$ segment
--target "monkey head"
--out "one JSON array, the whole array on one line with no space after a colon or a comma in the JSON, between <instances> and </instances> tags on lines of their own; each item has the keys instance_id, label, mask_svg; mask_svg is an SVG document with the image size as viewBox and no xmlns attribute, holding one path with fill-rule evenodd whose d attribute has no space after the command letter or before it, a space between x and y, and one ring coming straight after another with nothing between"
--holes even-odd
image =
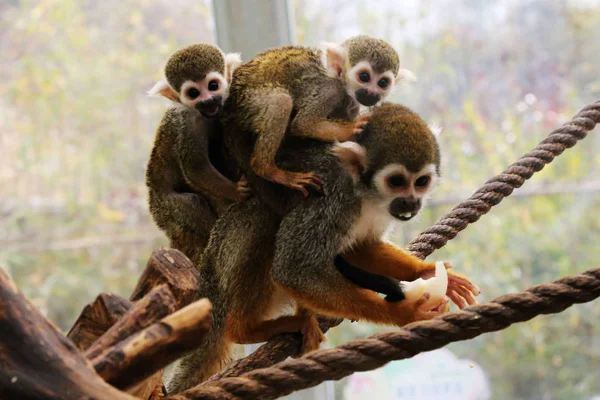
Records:
<instances>
[{"instance_id":1,"label":"monkey head","mask_svg":"<svg viewBox=\"0 0 600 400\"><path fill-rule=\"evenodd\" d=\"M371 107L383 100L390 94L397 83L404 79L414 79L412 72L400 68L400 60L398 54L386 41L364 35L360 35L348 39L340 45L333 43L323 43L322 56L322 61L330 76L337 77L343 81L350 96L363 106Z\"/></svg>"},{"instance_id":2,"label":"monkey head","mask_svg":"<svg viewBox=\"0 0 600 400\"><path fill-rule=\"evenodd\" d=\"M430 129L424 121L415 113L403 106L391 104L384 104L374 108L373 113L358 142L345 142L334 145L333 151L340 159L355 181L357 192L362 199L368 201L380 212L399 220L406 221L418 214L424 200L440 177L440 152L436 137L437 129Z\"/></svg>"},{"instance_id":3,"label":"monkey head","mask_svg":"<svg viewBox=\"0 0 600 400\"><path fill-rule=\"evenodd\" d=\"M165 75L166 79L159 82L149 91L149 95L161 95L173 101L196 110L206 118L215 117L220 111L228 95L233 72L241 63L241 59L239 53L231 53L226 55L217 47L206 44L195 44L180 49L170 56L165 66Z\"/></svg>"}]
</instances>

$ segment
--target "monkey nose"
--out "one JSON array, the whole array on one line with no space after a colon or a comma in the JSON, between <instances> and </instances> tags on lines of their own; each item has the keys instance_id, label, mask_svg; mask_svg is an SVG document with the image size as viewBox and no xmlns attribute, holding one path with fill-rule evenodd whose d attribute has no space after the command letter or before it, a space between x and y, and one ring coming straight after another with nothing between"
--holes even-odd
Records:
<instances>
[{"instance_id":1,"label":"monkey nose","mask_svg":"<svg viewBox=\"0 0 600 400\"><path fill-rule=\"evenodd\" d=\"M407 221L411 219L418 214L421 207L421 200L413 197L400 197L395 199L390 203L389 210L390 214L395 218L403 221Z\"/></svg>"},{"instance_id":2,"label":"monkey nose","mask_svg":"<svg viewBox=\"0 0 600 400\"><path fill-rule=\"evenodd\" d=\"M371 92L368 90L364 88L357 90L355 93L357 101L364 106L372 106L376 104L380 101L380 95L376 93Z\"/></svg>"}]
</instances>

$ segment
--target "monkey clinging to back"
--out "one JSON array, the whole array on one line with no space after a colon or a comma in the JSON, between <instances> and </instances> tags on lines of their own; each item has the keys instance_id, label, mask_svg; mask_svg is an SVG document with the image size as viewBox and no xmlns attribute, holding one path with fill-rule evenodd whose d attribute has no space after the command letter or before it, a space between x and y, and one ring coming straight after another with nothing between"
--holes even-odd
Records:
<instances>
[{"instance_id":1,"label":"monkey clinging to back","mask_svg":"<svg viewBox=\"0 0 600 400\"><path fill-rule=\"evenodd\" d=\"M166 81L160 81L150 90L150 94L161 95L173 101L174 105L166 111L157 130L154 144L147 168L146 181L149 191L149 210L157 226L166 233L172 247L181 250L194 261L206 245L210 231L219 213L230 204L240 199L246 188L243 183L236 185L217 170L209 158L209 143L220 138L222 128L217 118L228 95L229 84L234 70L241 62L239 54L224 55L215 45L195 44L181 49L170 56L165 67Z\"/></svg>"},{"instance_id":2,"label":"monkey clinging to back","mask_svg":"<svg viewBox=\"0 0 600 400\"><path fill-rule=\"evenodd\" d=\"M265 179L308 194L307 187L319 189L322 181L312 172L292 172L279 168L275 162L277 152L286 134L325 141L345 141L360 133L368 118L364 116L352 121L358 115L359 105L374 106L391 93L396 80L406 76L406 70L401 70L398 54L386 41L366 36L356 36L339 45L327 43L322 51L300 46L288 46L265 51L235 71L235 78L230 89L230 98L226 104L223 116L227 136L237 143L227 147L240 166L249 176L253 174Z\"/></svg>"}]
</instances>

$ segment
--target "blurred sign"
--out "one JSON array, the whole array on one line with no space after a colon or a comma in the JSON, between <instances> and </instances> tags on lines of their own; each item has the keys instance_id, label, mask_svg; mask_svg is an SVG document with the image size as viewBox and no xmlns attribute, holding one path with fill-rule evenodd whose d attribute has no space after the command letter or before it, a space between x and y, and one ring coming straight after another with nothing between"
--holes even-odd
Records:
<instances>
[{"instance_id":1,"label":"blurred sign","mask_svg":"<svg viewBox=\"0 0 600 400\"><path fill-rule=\"evenodd\" d=\"M344 389L344 400L350 400L398 400L402 399L421 400L486 400L491 397L486 376L480 367L471 361L458 359L449 349L440 349L434 351L420 354L410 359L393 362L377 370L354 374L349 379L348 383Z\"/></svg>"}]
</instances>

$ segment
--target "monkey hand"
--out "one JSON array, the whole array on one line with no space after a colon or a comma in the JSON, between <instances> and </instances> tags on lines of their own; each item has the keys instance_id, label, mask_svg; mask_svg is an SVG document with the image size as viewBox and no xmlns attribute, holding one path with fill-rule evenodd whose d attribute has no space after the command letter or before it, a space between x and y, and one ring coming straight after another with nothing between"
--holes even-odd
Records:
<instances>
[{"instance_id":1,"label":"monkey hand","mask_svg":"<svg viewBox=\"0 0 600 400\"><path fill-rule=\"evenodd\" d=\"M247 180L245 176L242 176L236 185L238 195L241 201L242 200L248 198L251 194L252 192Z\"/></svg>"},{"instance_id":2,"label":"monkey hand","mask_svg":"<svg viewBox=\"0 0 600 400\"><path fill-rule=\"evenodd\" d=\"M449 262L443 262L448 274L448 284L446 294L460 309L467 307L467 305L472 305L477 303L475 296L480 295L480 289L465 276L450 270L453 265ZM419 276L419 278L428 279L435 275L435 269L426 269Z\"/></svg>"},{"instance_id":3,"label":"monkey hand","mask_svg":"<svg viewBox=\"0 0 600 400\"><path fill-rule=\"evenodd\" d=\"M422 320L428 320L448 312L450 308L448 299L444 296L433 299L429 292L423 292L415 298L407 298L401 301L389 304L395 316L395 324L400 327L409 323Z\"/></svg>"},{"instance_id":4,"label":"monkey hand","mask_svg":"<svg viewBox=\"0 0 600 400\"><path fill-rule=\"evenodd\" d=\"M361 136L360 135L366 126L372 114L370 111L369 113L365 113L359 116L354 120L353 125L353 133L355 138L357 139Z\"/></svg>"}]
</instances>

